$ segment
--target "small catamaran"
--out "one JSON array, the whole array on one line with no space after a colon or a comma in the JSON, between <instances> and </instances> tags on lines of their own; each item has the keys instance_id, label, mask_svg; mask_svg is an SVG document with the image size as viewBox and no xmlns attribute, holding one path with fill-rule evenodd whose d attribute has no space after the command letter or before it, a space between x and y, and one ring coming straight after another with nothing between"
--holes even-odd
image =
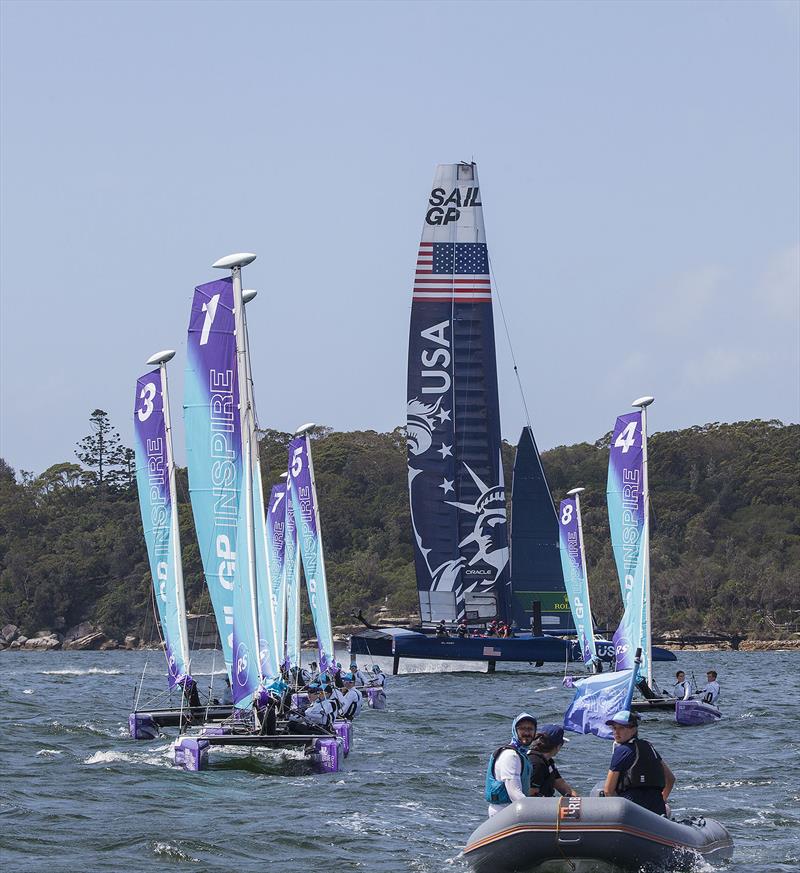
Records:
<instances>
[{"instance_id":1,"label":"small catamaran","mask_svg":"<svg viewBox=\"0 0 800 873\"><path fill-rule=\"evenodd\" d=\"M167 350L151 356L146 363L157 368L146 373L137 380L134 411L135 451L138 495L154 590L154 595L167 664L168 691L182 690L180 707L165 705L161 696L140 710L137 703L129 717L130 735L135 739L153 739L164 726L183 726L197 719L212 720L230 715L231 708L201 704L196 683L190 673L190 652L188 639L178 516L178 507L167 378L167 364L175 355L175 351Z\"/></svg>"},{"instance_id":2,"label":"small catamaran","mask_svg":"<svg viewBox=\"0 0 800 873\"><path fill-rule=\"evenodd\" d=\"M345 744L349 750L350 724L329 733L292 733L278 716L287 689L281 669L295 658L299 666L298 596L285 582L296 577L297 551L302 556L322 659L332 660L333 648L318 517L307 437L297 437L290 446L292 461L286 486L275 486L266 513L258 453L257 426L245 306L256 294L242 291L241 270L257 256L245 252L220 259L213 267L231 270L231 277L196 287L189 330L186 396L186 425L191 497L206 578L221 633L223 652L231 683L235 713L224 724L181 736L174 746L174 763L190 771L206 768L210 747L222 745L244 748L297 746L307 750L316 769L324 772L337 771ZM276 611L285 601L290 621Z\"/></svg>"}]
</instances>

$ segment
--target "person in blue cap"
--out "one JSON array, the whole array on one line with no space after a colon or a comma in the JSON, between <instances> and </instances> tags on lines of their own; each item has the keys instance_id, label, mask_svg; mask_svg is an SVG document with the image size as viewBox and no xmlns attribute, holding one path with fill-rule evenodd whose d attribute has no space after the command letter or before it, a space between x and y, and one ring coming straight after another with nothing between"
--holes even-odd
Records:
<instances>
[{"instance_id":1,"label":"person in blue cap","mask_svg":"<svg viewBox=\"0 0 800 873\"><path fill-rule=\"evenodd\" d=\"M532 766L531 783L531 796L553 797L556 791L565 796L579 796L569 783L561 776L553 760L563 746L565 740L563 727L555 724L546 724L541 726L535 737L532 747L527 754Z\"/></svg>"},{"instance_id":2,"label":"person in blue cap","mask_svg":"<svg viewBox=\"0 0 800 873\"><path fill-rule=\"evenodd\" d=\"M489 758L485 781L485 799L489 804L488 813L490 817L505 809L512 803L530 795L532 769L527 752L536 735L537 721L530 713L522 712L513 720L510 743L495 750Z\"/></svg>"},{"instance_id":3,"label":"person in blue cap","mask_svg":"<svg viewBox=\"0 0 800 873\"><path fill-rule=\"evenodd\" d=\"M652 744L638 737L638 715L628 710L621 710L605 723L611 727L615 742L612 757L604 787L604 795L609 796L621 796L660 815L667 815L666 802L675 783L674 775Z\"/></svg>"},{"instance_id":4,"label":"person in blue cap","mask_svg":"<svg viewBox=\"0 0 800 873\"><path fill-rule=\"evenodd\" d=\"M357 717L361 709L362 701L361 693L354 686L355 678L351 672L343 674L344 692L342 696L341 711L341 717L351 721Z\"/></svg>"}]
</instances>

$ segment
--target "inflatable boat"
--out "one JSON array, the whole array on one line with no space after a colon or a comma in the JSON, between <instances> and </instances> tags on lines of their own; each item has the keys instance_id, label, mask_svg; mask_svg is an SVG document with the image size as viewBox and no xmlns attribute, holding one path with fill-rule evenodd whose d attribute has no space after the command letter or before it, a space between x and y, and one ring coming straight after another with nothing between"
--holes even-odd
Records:
<instances>
[{"instance_id":1,"label":"inflatable boat","mask_svg":"<svg viewBox=\"0 0 800 873\"><path fill-rule=\"evenodd\" d=\"M699 725L712 723L721 719L722 715L719 709L713 705L697 699L689 699L687 700L677 700L675 704L675 719L678 724L685 725Z\"/></svg>"},{"instance_id":2,"label":"inflatable boat","mask_svg":"<svg viewBox=\"0 0 800 873\"><path fill-rule=\"evenodd\" d=\"M696 818L679 821L668 819L622 798L612 797L588 797L584 798L528 798L512 804L480 825L472 834L464 850L465 858L476 873L545 873L590 871L637 870L646 865L671 870L688 870L700 859L713 862L731 858L733 851L733 840L720 823L712 819Z\"/></svg>"}]
</instances>

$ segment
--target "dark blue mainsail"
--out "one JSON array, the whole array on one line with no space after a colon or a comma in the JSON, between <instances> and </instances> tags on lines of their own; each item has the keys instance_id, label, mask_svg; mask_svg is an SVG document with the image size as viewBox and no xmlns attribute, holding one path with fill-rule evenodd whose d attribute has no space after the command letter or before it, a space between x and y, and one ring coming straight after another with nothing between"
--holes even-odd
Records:
<instances>
[{"instance_id":1,"label":"dark blue mainsail","mask_svg":"<svg viewBox=\"0 0 800 873\"><path fill-rule=\"evenodd\" d=\"M508 553L505 495L500 449L501 441L490 277L477 169L474 164L439 165L431 191L416 265L410 331L407 406L408 474L421 617L424 622L470 618L509 618Z\"/></svg>"},{"instance_id":2,"label":"dark blue mainsail","mask_svg":"<svg viewBox=\"0 0 800 873\"><path fill-rule=\"evenodd\" d=\"M542 630L560 632L575 631L564 584L560 553L558 518L531 428L525 426L521 434L515 458L512 486L511 539L511 575L513 595L513 617L518 626L525 629L530 627L534 601L541 602Z\"/></svg>"}]
</instances>

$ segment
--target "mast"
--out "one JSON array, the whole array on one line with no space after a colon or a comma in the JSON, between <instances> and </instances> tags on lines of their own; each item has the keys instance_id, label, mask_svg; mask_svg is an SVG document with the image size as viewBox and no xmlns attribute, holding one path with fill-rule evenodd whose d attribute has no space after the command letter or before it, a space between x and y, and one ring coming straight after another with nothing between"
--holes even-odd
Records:
<instances>
[{"instance_id":1,"label":"mast","mask_svg":"<svg viewBox=\"0 0 800 873\"><path fill-rule=\"evenodd\" d=\"M240 389L240 420L243 454L243 474L242 489L245 517L248 592L250 604L252 625L258 644L257 580L255 550L255 526L253 500L253 436L255 428L249 368L241 274L241 268L257 259L253 253L237 253L217 260L211 267L231 270L233 293L237 372ZM261 679L260 661L257 657L259 677ZM245 386L242 397L241 386Z\"/></svg>"},{"instance_id":2,"label":"mast","mask_svg":"<svg viewBox=\"0 0 800 873\"><path fill-rule=\"evenodd\" d=\"M147 365L158 365L161 377L161 388L166 440L166 451L168 475L168 486L171 504L171 540L173 552L176 609L177 613L180 651L187 675L190 671L190 661L186 615L185 597L178 515L178 503L176 483L176 472L173 453L172 434L166 363L175 356L175 350L167 350L151 356L147 361Z\"/></svg>"},{"instance_id":3,"label":"mast","mask_svg":"<svg viewBox=\"0 0 800 873\"><path fill-rule=\"evenodd\" d=\"M644 513L643 526L644 552L644 570L645 628L647 659L647 685L652 688L652 650L651 641L652 637L651 618L649 533L650 504L648 474L647 425L647 407L655 401L653 396L644 396L632 402L632 406L641 409L642 433L643 496Z\"/></svg>"}]
</instances>

